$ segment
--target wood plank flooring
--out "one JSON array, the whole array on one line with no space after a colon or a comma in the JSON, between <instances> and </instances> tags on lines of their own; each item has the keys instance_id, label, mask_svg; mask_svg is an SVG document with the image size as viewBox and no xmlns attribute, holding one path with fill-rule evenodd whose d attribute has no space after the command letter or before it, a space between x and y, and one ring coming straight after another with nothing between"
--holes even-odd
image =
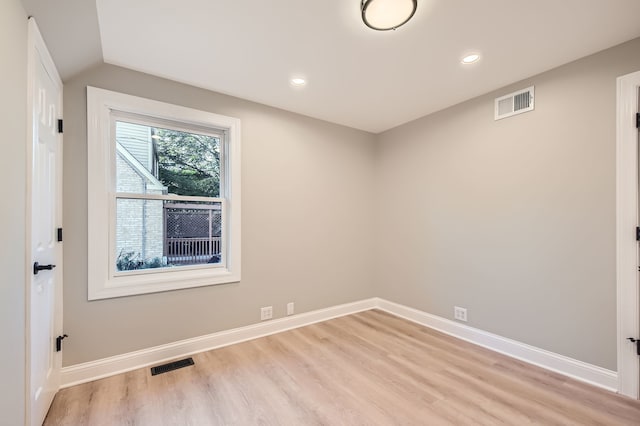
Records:
<instances>
[{"instance_id":1,"label":"wood plank flooring","mask_svg":"<svg viewBox=\"0 0 640 426\"><path fill-rule=\"evenodd\" d=\"M62 390L57 394L44 425L388 425L529 425L640 425L640 402L620 396L518 361L376 310L372 310L195 355L193 366L155 376L146 368Z\"/></svg>"}]
</instances>

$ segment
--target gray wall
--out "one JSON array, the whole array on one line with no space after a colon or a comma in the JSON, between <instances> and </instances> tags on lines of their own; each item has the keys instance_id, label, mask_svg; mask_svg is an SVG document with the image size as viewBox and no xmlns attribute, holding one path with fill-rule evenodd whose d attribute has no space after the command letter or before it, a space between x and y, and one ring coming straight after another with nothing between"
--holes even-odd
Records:
<instances>
[{"instance_id":1,"label":"gray wall","mask_svg":"<svg viewBox=\"0 0 640 426\"><path fill-rule=\"evenodd\" d=\"M454 305L468 308L468 325L616 371L615 197L616 77L640 70L640 38L630 42L539 75L522 82L395 128L378 136L376 159L376 192L387 199L376 228L386 230L386 247L378 247L376 267L375 295L447 318L452 318ZM535 84L536 105L533 112L494 122L493 98Z\"/></svg>"},{"instance_id":2,"label":"gray wall","mask_svg":"<svg viewBox=\"0 0 640 426\"><path fill-rule=\"evenodd\" d=\"M1 239L0 250L0 322L3 349L0 354L0 425L20 425L24 423L25 407L25 241L26 184L27 74L27 17L19 0L3 0L0 4L0 85L0 115L2 122L2 154L0 158L1 205L0 212Z\"/></svg>"},{"instance_id":3,"label":"gray wall","mask_svg":"<svg viewBox=\"0 0 640 426\"><path fill-rule=\"evenodd\" d=\"M99 65L65 83L65 331L72 336L65 344L64 366L258 322L260 306L273 305L276 318L283 315L286 302L295 300L298 313L373 296L379 296L451 319L454 304L469 309L469 325L616 371L615 250L615 78L640 69L640 38L415 121L376 136L109 65ZM243 278L242 283L91 302L87 302L86 84L241 118L243 139ZM532 84L536 86L536 111L496 122L493 118L493 98Z\"/></svg>"},{"instance_id":4,"label":"gray wall","mask_svg":"<svg viewBox=\"0 0 640 426\"><path fill-rule=\"evenodd\" d=\"M371 259L374 158L375 144L373 135L113 66L100 65L65 82L64 93L65 126L64 175L65 276L64 291L64 328L70 338L65 340L64 365L70 365L258 322L260 306L274 305L274 317L284 316L287 301L294 301L298 313L372 297L373 264ZM89 302L87 297L87 190L86 89L89 85L240 118L242 122L242 279L240 283Z\"/></svg>"}]
</instances>

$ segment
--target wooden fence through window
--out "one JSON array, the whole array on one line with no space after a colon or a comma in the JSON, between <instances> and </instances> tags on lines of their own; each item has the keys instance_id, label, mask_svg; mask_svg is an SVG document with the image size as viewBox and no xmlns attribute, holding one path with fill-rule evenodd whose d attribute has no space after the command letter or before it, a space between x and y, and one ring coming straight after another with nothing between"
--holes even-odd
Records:
<instances>
[{"instance_id":1,"label":"wooden fence through window","mask_svg":"<svg viewBox=\"0 0 640 426\"><path fill-rule=\"evenodd\" d=\"M205 204L171 203L164 203L164 255L167 259L167 264L182 265L216 263L220 262L221 248L221 203Z\"/></svg>"}]
</instances>

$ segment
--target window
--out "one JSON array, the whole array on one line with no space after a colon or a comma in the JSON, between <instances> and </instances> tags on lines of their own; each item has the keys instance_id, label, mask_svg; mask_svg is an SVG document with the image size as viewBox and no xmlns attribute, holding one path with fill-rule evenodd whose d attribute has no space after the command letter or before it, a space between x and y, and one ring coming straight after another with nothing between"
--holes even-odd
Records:
<instances>
[{"instance_id":1,"label":"window","mask_svg":"<svg viewBox=\"0 0 640 426\"><path fill-rule=\"evenodd\" d=\"M240 123L238 119L95 88L87 87L88 104L89 262L88 292L90 300L240 281Z\"/></svg>"}]
</instances>

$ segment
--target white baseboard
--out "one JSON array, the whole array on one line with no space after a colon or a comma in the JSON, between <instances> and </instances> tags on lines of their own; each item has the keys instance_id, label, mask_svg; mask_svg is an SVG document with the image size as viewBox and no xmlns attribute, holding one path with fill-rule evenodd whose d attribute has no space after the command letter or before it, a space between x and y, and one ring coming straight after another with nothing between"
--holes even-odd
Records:
<instances>
[{"instance_id":1,"label":"white baseboard","mask_svg":"<svg viewBox=\"0 0 640 426\"><path fill-rule=\"evenodd\" d=\"M259 323L189 339L115 356L61 368L61 388L64 388L160 363L170 360L246 341L327 320L375 308L378 300L373 298L364 300Z\"/></svg>"},{"instance_id":2,"label":"white baseboard","mask_svg":"<svg viewBox=\"0 0 640 426\"><path fill-rule=\"evenodd\" d=\"M376 308L405 319L520 360L614 392L618 391L618 376L616 372L506 338L380 298L372 298L356 302L300 314L189 339L63 368L61 372L61 388L68 387L201 352L234 344L347 315Z\"/></svg>"},{"instance_id":3,"label":"white baseboard","mask_svg":"<svg viewBox=\"0 0 640 426\"><path fill-rule=\"evenodd\" d=\"M386 300L377 298L377 308L394 315L442 332L449 335L526 362L605 389L614 392L618 391L618 373L613 371L532 346L478 329L464 325L454 321L437 316Z\"/></svg>"}]
</instances>

